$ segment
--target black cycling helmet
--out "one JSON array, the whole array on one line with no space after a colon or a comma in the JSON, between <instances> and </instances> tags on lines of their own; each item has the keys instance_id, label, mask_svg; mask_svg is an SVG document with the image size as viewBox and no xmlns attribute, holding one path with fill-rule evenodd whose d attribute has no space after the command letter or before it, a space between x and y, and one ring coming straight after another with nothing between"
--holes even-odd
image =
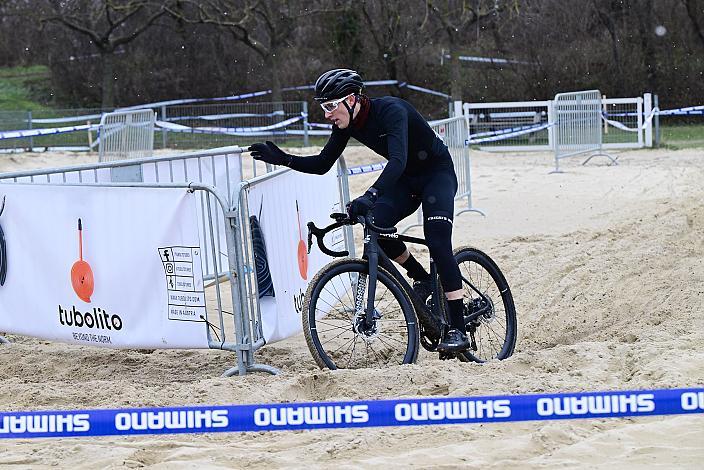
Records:
<instances>
[{"instance_id":1,"label":"black cycling helmet","mask_svg":"<svg viewBox=\"0 0 704 470\"><path fill-rule=\"evenodd\" d=\"M356 71L348 69L333 69L324 73L317 79L314 87L315 91L315 95L314 99L319 102L323 102L341 98L353 93L358 94L362 92L363 82L361 77Z\"/></svg>"}]
</instances>

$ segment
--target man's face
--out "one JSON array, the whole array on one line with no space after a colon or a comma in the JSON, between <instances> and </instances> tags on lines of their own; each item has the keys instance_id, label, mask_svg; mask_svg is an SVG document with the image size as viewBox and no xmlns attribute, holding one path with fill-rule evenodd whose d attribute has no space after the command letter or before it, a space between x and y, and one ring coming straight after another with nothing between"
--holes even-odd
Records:
<instances>
[{"instance_id":1,"label":"man's face","mask_svg":"<svg viewBox=\"0 0 704 470\"><path fill-rule=\"evenodd\" d=\"M335 124L338 128L343 129L347 128L350 123L350 114L342 101L346 101L349 107L352 108L354 101L354 95L349 95L342 100L335 100L322 104L325 106L331 107L337 104L332 111L325 110L325 118Z\"/></svg>"}]
</instances>

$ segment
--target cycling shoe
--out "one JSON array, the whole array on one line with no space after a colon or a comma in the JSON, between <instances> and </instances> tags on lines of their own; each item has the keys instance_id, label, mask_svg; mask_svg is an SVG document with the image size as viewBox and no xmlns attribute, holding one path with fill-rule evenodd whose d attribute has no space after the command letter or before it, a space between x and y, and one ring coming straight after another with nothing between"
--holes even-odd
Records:
<instances>
[{"instance_id":1,"label":"cycling shoe","mask_svg":"<svg viewBox=\"0 0 704 470\"><path fill-rule=\"evenodd\" d=\"M467 335L457 329L453 328L446 332L440 343L438 344L437 349L440 352L461 352L469 349L470 345Z\"/></svg>"}]
</instances>

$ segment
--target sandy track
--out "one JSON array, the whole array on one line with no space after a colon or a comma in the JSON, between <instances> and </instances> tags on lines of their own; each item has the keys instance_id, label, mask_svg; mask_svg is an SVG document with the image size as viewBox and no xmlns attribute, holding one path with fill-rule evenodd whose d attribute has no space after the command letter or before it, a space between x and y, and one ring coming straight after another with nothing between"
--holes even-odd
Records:
<instances>
[{"instance_id":1,"label":"sandy track","mask_svg":"<svg viewBox=\"0 0 704 470\"><path fill-rule=\"evenodd\" d=\"M556 392L701 386L704 380L704 158L698 150L677 151L657 150L621 152L618 166L608 167L594 160L584 168L577 157L564 162L565 174L550 175L551 155L494 155L476 152L473 157L474 205L487 212L487 217L469 213L456 219L454 243L475 245L493 256L509 279L519 315L519 338L515 355L508 360L480 365L441 361L425 353L417 364L378 370L318 371L301 336L264 347L257 360L283 369L280 376L253 374L237 378L218 377L233 362L230 354L216 351L120 351L86 348L9 335L14 344L0 347L0 369L4 378L0 393L0 410L19 410L250 403L322 400ZM241 467L247 465L274 467L336 466L354 468L395 464L412 467L456 466L502 468L521 464L536 467L637 467L696 468L704 457L702 416L676 417L333 431L238 434L0 442L0 465L93 467ZM95 161L95 157L43 154L2 156L0 171ZM363 149L353 147L348 153L349 165L378 160ZM374 180L375 174L352 178L353 193L360 193Z\"/></svg>"}]
</instances>

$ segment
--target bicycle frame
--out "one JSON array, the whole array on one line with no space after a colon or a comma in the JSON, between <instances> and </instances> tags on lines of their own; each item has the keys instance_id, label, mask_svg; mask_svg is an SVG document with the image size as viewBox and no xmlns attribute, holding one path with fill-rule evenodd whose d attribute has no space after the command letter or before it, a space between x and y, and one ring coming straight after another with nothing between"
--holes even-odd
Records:
<instances>
[{"instance_id":1,"label":"bicycle frame","mask_svg":"<svg viewBox=\"0 0 704 470\"><path fill-rule=\"evenodd\" d=\"M364 250L362 258L367 260L369 265L369 285L367 303L367 307L365 317L365 327L370 328L373 326L375 309L374 304L376 285L379 265L386 269L402 286L409 295L415 295L411 286L395 266L392 261L379 247L378 241L379 237L393 239L404 242L423 245L427 247L427 243L424 239L395 233L379 233L371 229L368 224L364 224ZM430 265L430 272L434 287L432 295L435 305L441 305L438 301L440 295L438 287L437 272L435 264L431 258ZM436 312L434 312L439 319L443 318Z\"/></svg>"},{"instance_id":2,"label":"bicycle frame","mask_svg":"<svg viewBox=\"0 0 704 470\"><path fill-rule=\"evenodd\" d=\"M374 302L379 264L391 273L411 297L416 293L387 255L379 249L378 238L382 237L420 245L428 246L425 239L410 236L396 233L396 228L376 227L369 216L359 216L358 221L364 228L364 252L362 258L369 262L369 287L366 310L364 317L364 328L373 328L374 322ZM308 252L312 246L312 237L316 236L321 251L333 257L348 256L347 252L335 252L324 246L323 236L330 231L341 226L356 223L343 213L330 214L336 222L322 229L316 227L313 222L308 222ZM431 258L430 271L433 281L433 289L432 296L435 307L431 312L441 324L441 328L447 324L447 319L443 318L442 311L436 311L441 304L441 298L440 285L435 264ZM359 304L363 295L367 280L362 276L357 280L355 303L355 313L360 315L363 308ZM486 307L472 312L464 317L466 325L476 320L485 313ZM462 275L462 280L489 306L489 299L467 279Z\"/></svg>"}]
</instances>

